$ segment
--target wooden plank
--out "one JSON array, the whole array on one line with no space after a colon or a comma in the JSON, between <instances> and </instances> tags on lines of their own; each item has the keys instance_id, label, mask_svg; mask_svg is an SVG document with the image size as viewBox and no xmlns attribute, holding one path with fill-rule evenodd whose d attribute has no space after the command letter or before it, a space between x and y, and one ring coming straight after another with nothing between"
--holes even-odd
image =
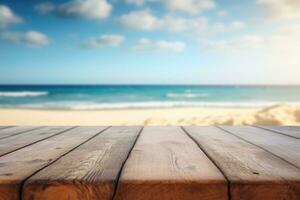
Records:
<instances>
[{"instance_id":1,"label":"wooden plank","mask_svg":"<svg viewBox=\"0 0 300 200\"><path fill-rule=\"evenodd\" d=\"M258 127L268 130L278 133L293 137L299 139L300 139L300 127L298 126L255 126Z\"/></svg>"},{"instance_id":2,"label":"wooden plank","mask_svg":"<svg viewBox=\"0 0 300 200\"><path fill-rule=\"evenodd\" d=\"M221 128L235 135L264 149L292 164L299 168L300 168L300 140L292 138L284 135L273 133L269 131L262 129L254 127L246 126L241 127L235 126L221 126Z\"/></svg>"},{"instance_id":3,"label":"wooden plank","mask_svg":"<svg viewBox=\"0 0 300 200\"><path fill-rule=\"evenodd\" d=\"M32 126L16 126L18 127L13 127L6 129L1 129L0 132L0 139L8 138L9 137L20 134L24 133L28 131L34 130L42 127Z\"/></svg>"},{"instance_id":4,"label":"wooden plank","mask_svg":"<svg viewBox=\"0 0 300 200\"><path fill-rule=\"evenodd\" d=\"M223 175L217 168L206 156L194 142L178 127L145 127L125 164L120 177L115 199L130 200L135 200L139 199L148 200L153 200L170 199L174 200L185 199L201 199L206 200L219 199L227 199L227 183Z\"/></svg>"},{"instance_id":5,"label":"wooden plank","mask_svg":"<svg viewBox=\"0 0 300 200\"><path fill-rule=\"evenodd\" d=\"M195 139L200 146L214 161L224 173L230 182L231 199L254 199L275 200L283 199L296 200L300 199L300 169L299 169L266 151L224 131L215 127L185 127L184 129Z\"/></svg>"},{"instance_id":6,"label":"wooden plank","mask_svg":"<svg viewBox=\"0 0 300 200\"><path fill-rule=\"evenodd\" d=\"M129 153L142 127L112 127L60 159L56 162L38 173L26 181L23 192L23 199L26 200L36 199L34 200L67 199L77 200L88 199L95 199L108 200L112 199L119 172Z\"/></svg>"},{"instance_id":7,"label":"wooden plank","mask_svg":"<svg viewBox=\"0 0 300 200\"><path fill-rule=\"evenodd\" d=\"M4 129L9 128L14 126L0 126L0 129Z\"/></svg>"},{"instance_id":8,"label":"wooden plank","mask_svg":"<svg viewBox=\"0 0 300 200\"><path fill-rule=\"evenodd\" d=\"M2 156L6 154L31 144L45 139L54 135L58 134L71 128L70 126L65 126L67 127L45 127L26 132L25 133L16 135L0 140L0 156Z\"/></svg>"},{"instance_id":9,"label":"wooden plank","mask_svg":"<svg viewBox=\"0 0 300 200\"><path fill-rule=\"evenodd\" d=\"M33 174L50 164L60 157L69 152L75 148L99 133L101 131L105 129L105 127L79 127L71 130L29 146L1 157L0 158L0 200L15 200L20 199L20 194L21 186L22 182Z\"/></svg>"}]
</instances>

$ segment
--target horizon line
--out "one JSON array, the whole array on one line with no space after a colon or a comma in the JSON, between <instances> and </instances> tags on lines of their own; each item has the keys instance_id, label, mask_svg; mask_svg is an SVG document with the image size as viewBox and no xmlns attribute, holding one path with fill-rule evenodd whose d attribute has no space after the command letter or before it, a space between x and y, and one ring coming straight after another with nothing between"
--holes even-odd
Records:
<instances>
[{"instance_id":1,"label":"horizon line","mask_svg":"<svg viewBox=\"0 0 300 200\"><path fill-rule=\"evenodd\" d=\"M87 83L78 83L80 84L74 83L63 84L59 83L58 84L54 83L47 83L49 84L41 83L42 84L34 83L29 83L7 84L1 84L0 82L0 86L278 86L276 87L285 86L289 86L300 87L300 84L186 84L182 83L178 84L165 84L157 83L149 84L131 83L121 84L123 83L113 84L105 84L101 83L97 84Z\"/></svg>"}]
</instances>

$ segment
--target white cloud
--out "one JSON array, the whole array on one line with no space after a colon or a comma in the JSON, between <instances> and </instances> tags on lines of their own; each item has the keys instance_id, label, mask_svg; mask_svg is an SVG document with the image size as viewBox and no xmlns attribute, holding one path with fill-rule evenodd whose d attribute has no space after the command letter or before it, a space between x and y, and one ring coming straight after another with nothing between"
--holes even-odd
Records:
<instances>
[{"instance_id":1,"label":"white cloud","mask_svg":"<svg viewBox=\"0 0 300 200\"><path fill-rule=\"evenodd\" d=\"M139 6L140 6L144 4L145 4L145 3L147 0L125 0L127 3L132 4ZM152 0L152 3L154 1L155 3L155 0ZM151 0L148 0L149 1Z\"/></svg>"},{"instance_id":2,"label":"white cloud","mask_svg":"<svg viewBox=\"0 0 300 200\"><path fill-rule=\"evenodd\" d=\"M224 17L228 15L228 14L225 10L221 10L216 13L218 17Z\"/></svg>"},{"instance_id":3,"label":"white cloud","mask_svg":"<svg viewBox=\"0 0 300 200\"><path fill-rule=\"evenodd\" d=\"M222 40L203 41L202 46L208 48L205 50L214 50L214 52L209 52L217 55L214 56L221 56L224 64L230 71L232 69L237 70L232 74L247 74L248 80L252 82L254 77L255 80L260 80L262 84L266 80L272 83L299 83L300 65L300 58L299 54L300 50L300 24L296 22L293 24L287 24L272 31L274 32L267 32L262 31L262 33L257 35L253 35L237 36L237 38ZM252 74L250 79L250 74Z\"/></svg>"},{"instance_id":4,"label":"white cloud","mask_svg":"<svg viewBox=\"0 0 300 200\"><path fill-rule=\"evenodd\" d=\"M286 19L299 18L300 16L300 1L298 0L257 0L257 4L263 7L265 14L266 17L272 19Z\"/></svg>"},{"instance_id":5,"label":"white cloud","mask_svg":"<svg viewBox=\"0 0 300 200\"><path fill-rule=\"evenodd\" d=\"M152 15L150 10L148 9L144 10L138 11L133 11L127 14L122 15L119 19L120 23L124 26L128 28L135 29L139 30L150 31L158 29L161 25L159 24L161 23L158 18Z\"/></svg>"},{"instance_id":6,"label":"white cloud","mask_svg":"<svg viewBox=\"0 0 300 200\"><path fill-rule=\"evenodd\" d=\"M205 43L205 47L208 49L217 50L236 50L238 51L242 49L254 49L262 47L265 41L261 36L255 35L247 35L236 39L230 40L222 40L212 41L208 41Z\"/></svg>"},{"instance_id":7,"label":"white cloud","mask_svg":"<svg viewBox=\"0 0 300 200\"><path fill-rule=\"evenodd\" d=\"M72 0L68 2L60 5L56 5L49 3L43 3L36 5L35 9L39 12L43 14L48 13L52 13L62 17L78 18L91 19L102 19L108 17L110 14L112 9L112 5L107 2L107 0Z\"/></svg>"},{"instance_id":8,"label":"white cloud","mask_svg":"<svg viewBox=\"0 0 300 200\"><path fill-rule=\"evenodd\" d=\"M169 10L174 10L183 11L192 14L197 14L203 11L212 9L216 6L214 1L212 0L164 0L164 2L166 6Z\"/></svg>"},{"instance_id":9,"label":"white cloud","mask_svg":"<svg viewBox=\"0 0 300 200\"><path fill-rule=\"evenodd\" d=\"M38 4L35 6L35 10L42 14L45 14L53 12L55 9L56 8L54 4L49 2L45 2L43 3Z\"/></svg>"},{"instance_id":10,"label":"white cloud","mask_svg":"<svg viewBox=\"0 0 300 200\"><path fill-rule=\"evenodd\" d=\"M152 2L162 3L168 10L173 11L180 11L185 12L191 14L198 14L203 11L210 10L216 7L216 2L215 4L214 0L126 0L126 2L140 6L146 3L150 2L154 3Z\"/></svg>"},{"instance_id":11,"label":"white cloud","mask_svg":"<svg viewBox=\"0 0 300 200\"><path fill-rule=\"evenodd\" d=\"M15 33L7 32L2 35L2 39L13 43L20 44L31 47L40 47L49 44L49 40L47 36L39 32L33 31L27 31L29 32L21 33Z\"/></svg>"},{"instance_id":12,"label":"white cloud","mask_svg":"<svg viewBox=\"0 0 300 200\"><path fill-rule=\"evenodd\" d=\"M239 21L232 22L229 26L222 23L211 22L208 18L203 16L190 18L171 15L166 15L159 18L157 16L153 15L150 9L144 9L146 10L133 11L127 14L120 16L119 20L122 25L127 28L145 31L158 31L156 30L171 32L188 32L192 34L201 35L215 34L216 33L229 31L243 28L245 25L243 22Z\"/></svg>"},{"instance_id":13,"label":"white cloud","mask_svg":"<svg viewBox=\"0 0 300 200\"><path fill-rule=\"evenodd\" d=\"M150 51L169 52L173 52L178 53L184 51L186 46L185 43L177 41L168 41L164 40L152 41L150 39L144 38L142 38L135 43L137 44L134 44L133 49L137 50L138 51Z\"/></svg>"},{"instance_id":14,"label":"white cloud","mask_svg":"<svg viewBox=\"0 0 300 200\"><path fill-rule=\"evenodd\" d=\"M58 8L59 13L65 16L74 17L79 17L89 19L100 19L105 18L109 16L112 9L112 6L105 0L74 0L62 5Z\"/></svg>"},{"instance_id":15,"label":"white cloud","mask_svg":"<svg viewBox=\"0 0 300 200\"><path fill-rule=\"evenodd\" d=\"M300 25L287 25L282 27L270 34L265 36L255 35L248 35L242 36L238 38L230 40L222 40L208 41L204 42L205 47L209 49L218 50L234 50L238 51L242 50L263 48L267 52L273 52L277 51L279 57L284 57L284 55L293 55L291 54L297 55L300 50ZM300 59L299 62L300 65ZM299 56L294 56L297 57Z\"/></svg>"},{"instance_id":16,"label":"white cloud","mask_svg":"<svg viewBox=\"0 0 300 200\"><path fill-rule=\"evenodd\" d=\"M282 27L274 33L265 38L267 45L269 45L272 52L276 51L279 57L294 56L294 57L295 58L286 60L287 62L293 60L297 59L298 61L298 68L300 65L300 59L299 55L300 49L300 26L299 24L296 24L292 25L287 25L283 27Z\"/></svg>"},{"instance_id":17,"label":"white cloud","mask_svg":"<svg viewBox=\"0 0 300 200\"><path fill-rule=\"evenodd\" d=\"M278 79L285 79L285 81L289 82L293 80L299 80L300 68L300 59L299 55L300 49L300 24L286 25L278 30L274 33L266 37L266 43L265 56L264 56L267 61L267 65L271 73L278 75Z\"/></svg>"},{"instance_id":18,"label":"white cloud","mask_svg":"<svg viewBox=\"0 0 300 200\"><path fill-rule=\"evenodd\" d=\"M95 48L112 47L116 47L120 45L124 40L124 37L120 35L117 35L111 34L109 35L104 35L96 37L91 38L86 42L83 44L82 45L83 47L88 48Z\"/></svg>"},{"instance_id":19,"label":"white cloud","mask_svg":"<svg viewBox=\"0 0 300 200\"><path fill-rule=\"evenodd\" d=\"M21 18L14 13L10 8L4 5L0 5L0 28L3 27L5 27L9 25L14 24L20 23L22 22L22 18Z\"/></svg>"},{"instance_id":20,"label":"white cloud","mask_svg":"<svg viewBox=\"0 0 300 200\"><path fill-rule=\"evenodd\" d=\"M240 21L233 21L231 24L231 28L235 30L243 29L246 25L244 22Z\"/></svg>"},{"instance_id":21,"label":"white cloud","mask_svg":"<svg viewBox=\"0 0 300 200\"><path fill-rule=\"evenodd\" d=\"M179 17L175 16L167 15L160 19L161 23L161 30L163 30L171 32L189 32L193 33L197 32L198 33L203 32L201 33L206 34L211 31L218 31L214 28L219 28L217 27L218 25L217 24L211 25L215 27L209 27L209 19L206 17L200 16L202 17L190 18Z\"/></svg>"}]
</instances>

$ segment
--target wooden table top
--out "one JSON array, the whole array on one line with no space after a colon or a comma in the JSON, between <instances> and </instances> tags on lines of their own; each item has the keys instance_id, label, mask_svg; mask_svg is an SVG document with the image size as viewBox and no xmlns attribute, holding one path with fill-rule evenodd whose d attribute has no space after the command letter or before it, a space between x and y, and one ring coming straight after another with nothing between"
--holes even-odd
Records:
<instances>
[{"instance_id":1,"label":"wooden table top","mask_svg":"<svg viewBox=\"0 0 300 200\"><path fill-rule=\"evenodd\" d=\"M250 126L195 126L179 127L175 126L155 127L122 126L108 127L101 126L85 127L43 127L25 126L7 127L1 126L0 131L0 200L15 200L19 199L28 200L67 200L71 199L82 200L106 199L129 200L187 200L198 199L209 200L242 199L275 200L279 199L300 200L300 127Z\"/></svg>"}]
</instances>

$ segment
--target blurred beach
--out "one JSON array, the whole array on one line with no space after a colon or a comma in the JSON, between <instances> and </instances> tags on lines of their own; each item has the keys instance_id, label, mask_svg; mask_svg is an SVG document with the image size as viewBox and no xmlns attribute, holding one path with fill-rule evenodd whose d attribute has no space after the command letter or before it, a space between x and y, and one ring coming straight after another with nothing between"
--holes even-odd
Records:
<instances>
[{"instance_id":1,"label":"blurred beach","mask_svg":"<svg viewBox=\"0 0 300 200\"><path fill-rule=\"evenodd\" d=\"M138 86L124 85L112 86L106 85L84 86L80 85L76 86L0 86L0 125L212 125L216 124L229 125L300 125L300 87L294 86L177 86Z\"/></svg>"},{"instance_id":2,"label":"blurred beach","mask_svg":"<svg viewBox=\"0 0 300 200\"><path fill-rule=\"evenodd\" d=\"M18 109L0 109L0 125L213 125L217 124L228 125L300 125L300 108L298 107L285 105L277 105L261 109L247 108L201 108L195 107L191 108L139 109L104 110L85 110L81 111L67 110L40 110Z\"/></svg>"}]
</instances>

